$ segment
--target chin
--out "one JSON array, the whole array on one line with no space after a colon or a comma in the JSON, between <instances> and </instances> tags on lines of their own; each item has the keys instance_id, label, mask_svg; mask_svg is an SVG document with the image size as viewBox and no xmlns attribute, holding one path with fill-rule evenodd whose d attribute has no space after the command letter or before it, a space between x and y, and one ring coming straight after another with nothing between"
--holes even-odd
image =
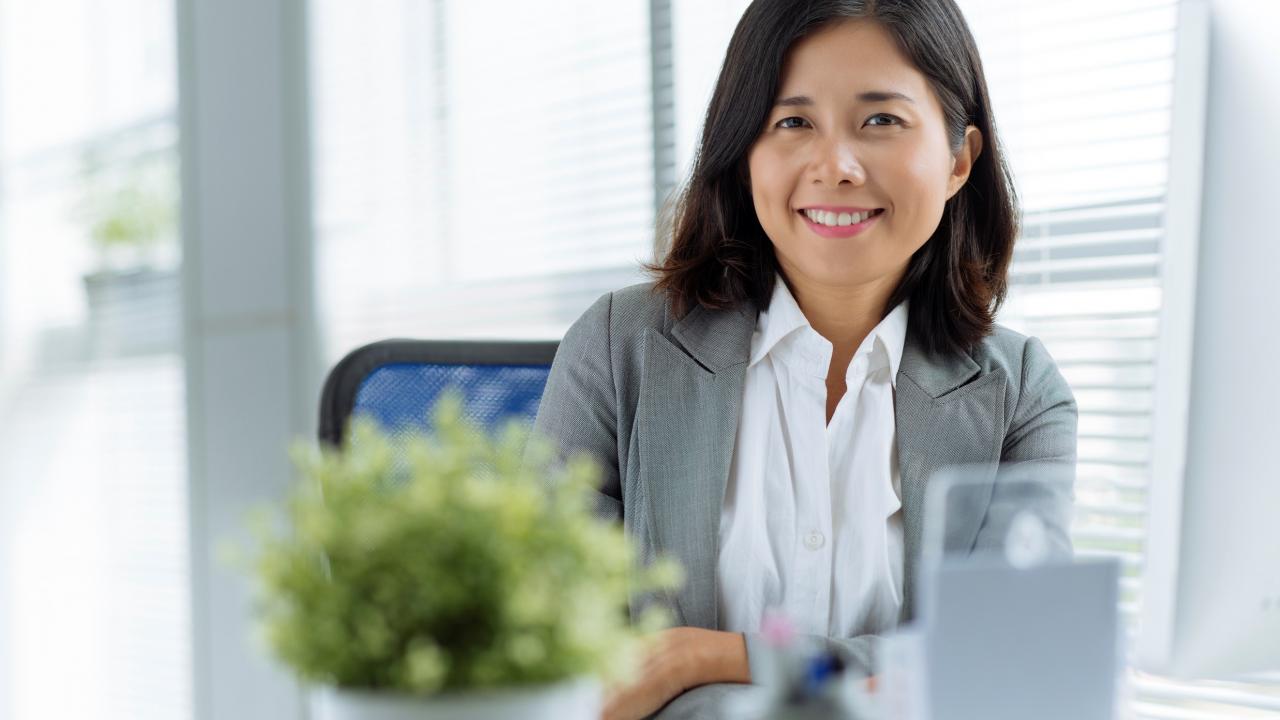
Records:
<instances>
[{"instance_id":1,"label":"chin","mask_svg":"<svg viewBox=\"0 0 1280 720\"><path fill-rule=\"evenodd\" d=\"M797 269L808 282L830 287L853 287L860 286L884 277L888 274L868 270L864 264L836 264L832 263L818 266L808 265L801 265Z\"/></svg>"},{"instance_id":2,"label":"chin","mask_svg":"<svg viewBox=\"0 0 1280 720\"><path fill-rule=\"evenodd\" d=\"M792 253L782 265L803 276L806 280L827 285L853 285L862 284L888 273L890 269L882 260L872 257L873 253L867 253L864 248L854 248L847 245L836 248L805 248L808 252L798 255Z\"/></svg>"}]
</instances>

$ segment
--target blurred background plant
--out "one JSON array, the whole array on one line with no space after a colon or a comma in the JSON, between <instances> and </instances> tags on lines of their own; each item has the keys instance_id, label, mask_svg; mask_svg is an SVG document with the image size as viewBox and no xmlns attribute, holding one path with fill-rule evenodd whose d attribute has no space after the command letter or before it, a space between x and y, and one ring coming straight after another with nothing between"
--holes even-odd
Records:
<instances>
[{"instance_id":1,"label":"blurred background plant","mask_svg":"<svg viewBox=\"0 0 1280 720\"><path fill-rule=\"evenodd\" d=\"M172 309L180 306L180 198L177 151L172 145L158 144L145 132L121 132L87 143L79 155L79 190L72 201L71 213L89 246L82 280L87 310L86 356L100 358L151 356L173 352L180 344L179 314Z\"/></svg>"},{"instance_id":2,"label":"blurred background plant","mask_svg":"<svg viewBox=\"0 0 1280 720\"><path fill-rule=\"evenodd\" d=\"M338 687L429 695L437 692L549 683L586 674L617 681L635 673L644 637L671 622L665 610L650 605L633 627L627 615L630 594L672 589L682 581L679 565L664 559L640 568L621 526L595 517L590 509L600 470L583 456L561 464L550 447L514 423L491 435L464 419L461 398L447 394L433 413L433 434L387 436L372 420L356 418L340 452L303 443L294 447L294 459L304 478L292 491L283 515L267 510L254 521L260 548L252 566L259 582L258 611L267 642L274 654L306 681Z\"/></svg>"},{"instance_id":3,"label":"blurred background plant","mask_svg":"<svg viewBox=\"0 0 1280 720\"><path fill-rule=\"evenodd\" d=\"M179 205L176 154L170 151L145 154L130 154L122 161L119 157L121 150L113 145L90 145L83 152L81 158L82 195L74 212L86 224L88 237L96 254L98 271L125 271L154 267L162 251L176 244L178 235Z\"/></svg>"}]
</instances>

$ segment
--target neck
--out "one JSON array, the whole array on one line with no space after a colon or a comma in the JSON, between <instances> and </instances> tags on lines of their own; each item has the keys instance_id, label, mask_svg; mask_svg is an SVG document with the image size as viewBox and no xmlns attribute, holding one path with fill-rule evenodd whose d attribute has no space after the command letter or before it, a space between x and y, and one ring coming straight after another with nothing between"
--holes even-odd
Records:
<instances>
[{"instance_id":1,"label":"neck","mask_svg":"<svg viewBox=\"0 0 1280 720\"><path fill-rule=\"evenodd\" d=\"M898 278L879 279L857 286L834 286L811 282L788 275L786 281L802 312L817 333L832 343L835 357L850 357L885 315L889 298L898 283Z\"/></svg>"}]
</instances>

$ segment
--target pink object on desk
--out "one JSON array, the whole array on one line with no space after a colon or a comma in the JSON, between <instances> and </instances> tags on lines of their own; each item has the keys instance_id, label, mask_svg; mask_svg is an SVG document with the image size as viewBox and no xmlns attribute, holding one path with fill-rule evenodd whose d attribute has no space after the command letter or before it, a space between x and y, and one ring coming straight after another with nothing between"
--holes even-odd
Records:
<instances>
[{"instance_id":1,"label":"pink object on desk","mask_svg":"<svg viewBox=\"0 0 1280 720\"><path fill-rule=\"evenodd\" d=\"M795 627L786 614L778 611L766 611L761 621L760 632L771 647L779 648L790 645L796 636Z\"/></svg>"}]
</instances>

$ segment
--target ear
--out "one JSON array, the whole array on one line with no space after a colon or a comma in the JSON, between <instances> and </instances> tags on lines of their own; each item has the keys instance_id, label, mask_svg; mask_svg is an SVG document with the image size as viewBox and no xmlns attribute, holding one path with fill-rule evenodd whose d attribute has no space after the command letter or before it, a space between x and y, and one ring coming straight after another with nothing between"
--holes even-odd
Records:
<instances>
[{"instance_id":1,"label":"ear","mask_svg":"<svg viewBox=\"0 0 1280 720\"><path fill-rule=\"evenodd\" d=\"M970 124L966 129L962 145L959 151L953 158L952 171L948 179L947 199L949 199L963 187L971 172L974 163L981 153L983 145L982 132Z\"/></svg>"}]
</instances>

